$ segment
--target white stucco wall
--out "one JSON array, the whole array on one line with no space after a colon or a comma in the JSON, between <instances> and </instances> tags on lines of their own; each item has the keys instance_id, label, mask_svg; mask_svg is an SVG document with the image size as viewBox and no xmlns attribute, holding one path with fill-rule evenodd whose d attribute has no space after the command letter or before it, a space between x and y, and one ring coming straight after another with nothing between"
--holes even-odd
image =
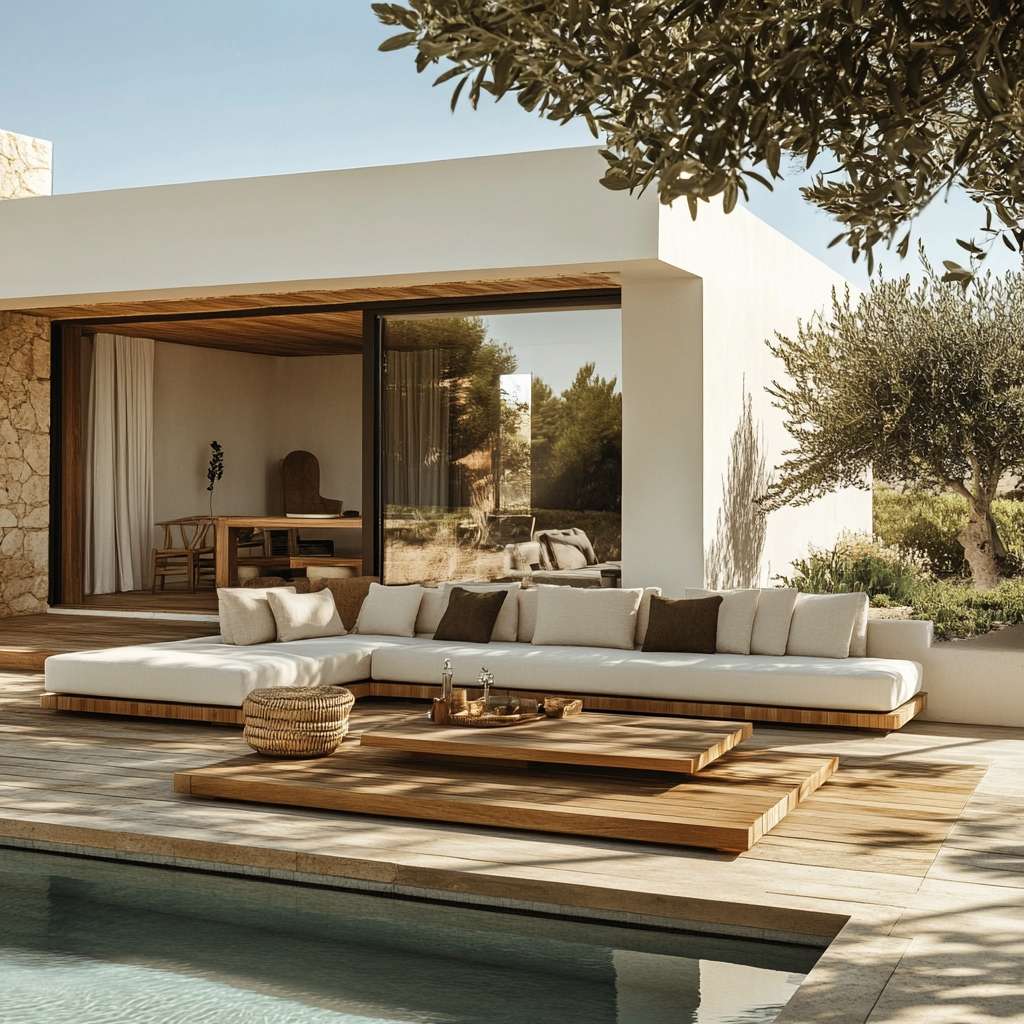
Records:
<instances>
[{"instance_id":1,"label":"white stucco wall","mask_svg":"<svg viewBox=\"0 0 1024 1024\"><path fill-rule=\"evenodd\" d=\"M749 500L753 493L741 494L736 482L760 475L754 471L761 462L770 474L792 442L780 411L774 408L764 386L784 373L780 362L773 357L764 342L776 331L787 332L830 302L832 288L844 289L846 280L744 209L724 215L717 204L702 205L695 223L684 205L661 211L660 252L663 260L700 276L702 291L702 465L701 469L703 546L709 583L724 586L758 585L789 571L792 560L806 553L809 545L829 546L843 529L871 531L871 492L848 488L805 507L785 508L767 516L762 550L748 538L757 534L757 516ZM749 397L752 425L751 435L743 432L744 405ZM734 500L726 514L720 515L730 487Z\"/></svg>"}]
</instances>

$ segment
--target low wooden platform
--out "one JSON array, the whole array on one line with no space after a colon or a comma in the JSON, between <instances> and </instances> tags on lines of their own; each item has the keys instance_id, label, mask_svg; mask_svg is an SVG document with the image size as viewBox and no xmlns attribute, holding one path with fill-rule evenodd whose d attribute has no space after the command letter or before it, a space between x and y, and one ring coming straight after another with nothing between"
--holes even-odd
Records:
<instances>
[{"instance_id":1,"label":"low wooden platform","mask_svg":"<svg viewBox=\"0 0 1024 1024\"><path fill-rule=\"evenodd\" d=\"M837 770L836 756L734 751L715 761L695 777L670 777L657 773L525 765L450 758L436 759L359 746L349 741L334 756L316 761L269 761L254 755L174 774L174 791L194 796L346 812L710 848L732 852L748 851Z\"/></svg>"},{"instance_id":2,"label":"low wooden platform","mask_svg":"<svg viewBox=\"0 0 1024 1024\"><path fill-rule=\"evenodd\" d=\"M404 752L510 761L642 770L682 774L695 774L751 736L753 727L747 723L584 713L562 719L547 719L510 728L488 729L436 725L420 713L390 725L362 733L361 745Z\"/></svg>"},{"instance_id":3,"label":"low wooden platform","mask_svg":"<svg viewBox=\"0 0 1024 1024\"><path fill-rule=\"evenodd\" d=\"M0 669L40 671L48 656L64 653L184 639L212 635L217 632L217 624L198 621L180 621L80 615L42 614L0 619Z\"/></svg>"}]
</instances>

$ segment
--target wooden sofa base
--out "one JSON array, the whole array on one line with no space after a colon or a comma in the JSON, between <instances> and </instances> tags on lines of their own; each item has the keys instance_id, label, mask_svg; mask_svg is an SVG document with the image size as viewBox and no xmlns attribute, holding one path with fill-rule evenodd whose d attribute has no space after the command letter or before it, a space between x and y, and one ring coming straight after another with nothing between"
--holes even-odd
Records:
<instances>
[{"instance_id":1,"label":"wooden sofa base","mask_svg":"<svg viewBox=\"0 0 1024 1024\"><path fill-rule=\"evenodd\" d=\"M783 724L890 731L900 729L925 709L926 693L919 693L895 710L884 713L856 712L724 703L712 703L623 697L606 695L557 694L561 696L583 697L587 710L626 713L739 720ZM142 701L66 694L44 693L40 698L41 707L47 710L103 714L131 717L170 719L225 725L242 725L242 716L240 708L168 702ZM355 697L382 697L426 700L439 695L440 686L377 681L346 684ZM522 695L537 698L554 695L550 692L516 691Z\"/></svg>"}]
</instances>

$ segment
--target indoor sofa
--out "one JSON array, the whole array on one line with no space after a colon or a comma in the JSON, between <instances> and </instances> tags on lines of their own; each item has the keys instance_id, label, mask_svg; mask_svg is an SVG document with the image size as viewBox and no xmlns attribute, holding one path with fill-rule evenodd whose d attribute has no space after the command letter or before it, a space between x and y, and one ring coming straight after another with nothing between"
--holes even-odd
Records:
<instances>
[{"instance_id":1,"label":"indoor sofa","mask_svg":"<svg viewBox=\"0 0 1024 1024\"><path fill-rule=\"evenodd\" d=\"M884 729L899 728L923 709L925 701L922 659L931 642L931 622L867 620L863 653L844 658L731 653L676 653L561 644L534 644L524 627L529 590L515 596L523 612L515 640L468 643L433 639L431 631L405 636L354 633L311 639L237 646L217 637L56 655L46 660L44 706L48 708L239 723L241 703L250 690L271 685L343 685L359 696L421 698L437 696L442 663L450 660L458 686L473 687L485 666L493 675L495 687L533 695L583 695L588 709Z\"/></svg>"}]
</instances>

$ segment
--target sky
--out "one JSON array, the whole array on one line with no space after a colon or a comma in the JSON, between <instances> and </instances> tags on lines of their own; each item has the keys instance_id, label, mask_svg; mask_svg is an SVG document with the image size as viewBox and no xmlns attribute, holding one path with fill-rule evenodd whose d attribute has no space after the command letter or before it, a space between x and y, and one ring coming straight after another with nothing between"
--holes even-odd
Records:
<instances>
[{"instance_id":1,"label":"sky","mask_svg":"<svg viewBox=\"0 0 1024 1024\"><path fill-rule=\"evenodd\" d=\"M409 51L381 54L376 46L394 30L377 24L367 0L181 0L166 4L133 0L37 0L4 10L0 35L0 127L53 141L56 193L392 163L590 144L592 139L583 125L558 126L521 110L511 99L450 113L448 87L430 88L431 75L417 75ZM798 175L792 175L772 194L756 187L750 206L762 218L860 285L865 279L864 267L852 265L845 247L826 248L838 230L830 218L801 201ZM925 214L917 228L934 263L961 255L953 239L977 232L978 218L967 199L955 197ZM916 257L904 262L892 253L880 255L886 273L917 272ZM1000 245L989 263L997 271L1016 264Z\"/></svg>"}]
</instances>

